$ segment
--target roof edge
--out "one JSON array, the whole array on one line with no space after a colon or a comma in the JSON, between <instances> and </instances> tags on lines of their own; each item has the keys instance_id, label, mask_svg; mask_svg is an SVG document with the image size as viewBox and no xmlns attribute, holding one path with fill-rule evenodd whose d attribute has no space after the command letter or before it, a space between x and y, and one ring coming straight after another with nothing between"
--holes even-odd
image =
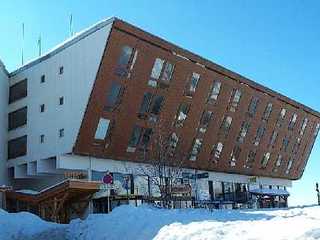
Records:
<instances>
[{"instance_id":1,"label":"roof edge","mask_svg":"<svg viewBox=\"0 0 320 240\"><path fill-rule=\"evenodd\" d=\"M2 68L7 76L9 76L9 72L7 71L6 67L0 58L0 68Z\"/></svg>"},{"instance_id":2,"label":"roof edge","mask_svg":"<svg viewBox=\"0 0 320 240\"><path fill-rule=\"evenodd\" d=\"M25 70L31 67L36 65L41 62L47 60L47 59L52 57L59 53L65 49L77 43L88 36L106 26L113 23L116 19L115 17L110 17L98 22L91 26L77 33L73 36L67 39L54 47L42 56L35 58L31 60L22 66L8 74L11 78L12 77Z\"/></svg>"}]
</instances>

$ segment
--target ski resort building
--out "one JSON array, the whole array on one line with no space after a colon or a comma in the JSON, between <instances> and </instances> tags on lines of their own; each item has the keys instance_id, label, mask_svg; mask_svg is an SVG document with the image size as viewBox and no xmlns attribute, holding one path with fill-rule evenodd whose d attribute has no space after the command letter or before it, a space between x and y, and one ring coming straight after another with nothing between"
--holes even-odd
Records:
<instances>
[{"instance_id":1,"label":"ski resort building","mask_svg":"<svg viewBox=\"0 0 320 240\"><path fill-rule=\"evenodd\" d=\"M46 54L31 61L9 74L0 65L0 117L1 177L9 173L7 178L0 178L0 184L8 184L16 190L27 189L37 191L62 183L66 184L66 179L76 178L93 183L101 181L106 172L111 173L113 182L112 196L154 196L158 194L149 178L139 170L150 165L148 161L156 126L161 122L166 128L166 136L174 159L175 154L183 155L181 185L191 185L190 197L200 201L210 201L216 204L246 204L255 200L258 206L286 206L288 193L286 188L291 186L292 181L301 178L320 128L320 113L272 90L212 62L116 18L109 18L77 34ZM103 197L95 199L93 208L103 211L104 201ZM17 198L24 193L15 191L8 194ZM70 183L67 188L81 188ZM85 184L86 189L96 188Z\"/></svg>"}]
</instances>

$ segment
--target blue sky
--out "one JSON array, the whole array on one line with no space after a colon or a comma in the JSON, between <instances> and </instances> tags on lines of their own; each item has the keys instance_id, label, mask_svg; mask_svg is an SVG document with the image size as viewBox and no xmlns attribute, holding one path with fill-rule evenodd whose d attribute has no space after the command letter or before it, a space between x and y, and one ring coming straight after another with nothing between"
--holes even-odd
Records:
<instances>
[{"instance_id":1,"label":"blue sky","mask_svg":"<svg viewBox=\"0 0 320 240\"><path fill-rule=\"evenodd\" d=\"M67 38L69 34L69 14L73 14L74 31L79 31L102 19L112 16L116 16L224 66L300 102L320 111L319 85L320 51L320 1L275 0L261 1L230 1L193 1L146 1L103 1L93 0L87 1L15 0L2 0L0 4L0 56L10 72L21 64L21 24L25 23L25 60L37 57L37 41L41 33L43 50L44 52ZM314 187L315 182L320 180L320 144L319 139L315 145L303 177L300 181L293 183L291 204L307 204L316 202Z\"/></svg>"}]
</instances>

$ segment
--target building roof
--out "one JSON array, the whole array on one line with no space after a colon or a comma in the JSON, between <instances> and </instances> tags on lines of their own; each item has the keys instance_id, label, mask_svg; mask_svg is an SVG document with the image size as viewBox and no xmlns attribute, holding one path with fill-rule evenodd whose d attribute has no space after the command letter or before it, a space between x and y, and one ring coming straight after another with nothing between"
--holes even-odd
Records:
<instances>
[{"instance_id":1,"label":"building roof","mask_svg":"<svg viewBox=\"0 0 320 240\"><path fill-rule=\"evenodd\" d=\"M9 74L9 73L6 68L4 64L1 60L0 58L0 69L1 67L8 76Z\"/></svg>"},{"instance_id":2,"label":"building roof","mask_svg":"<svg viewBox=\"0 0 320 240\"><path fill-rule=\"evenodd\" d=\"M14 76L27 69L41 62L46 60L51 57L57 54L67 48L73 45L90 35L99 30L107 25L111 24L115 19L114 17L111 17L100 21L93 25L77 33L64 41L47 52L41 56L33 59L29 61L22 66L10 73L10 77Z\"/></svg>"}]
</instances>

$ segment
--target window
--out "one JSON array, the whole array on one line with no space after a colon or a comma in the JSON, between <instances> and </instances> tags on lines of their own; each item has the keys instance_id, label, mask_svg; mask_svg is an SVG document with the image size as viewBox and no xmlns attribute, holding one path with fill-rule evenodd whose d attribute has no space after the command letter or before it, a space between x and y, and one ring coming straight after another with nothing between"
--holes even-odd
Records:
<instances>
[{"instance_id":1,"label":"window","mask_svg":"<svg viewBox=\"0 0 320 240\"><path fill-rule=\"evenodd\" d=\"M63 105L64 103L64 97L60 97L59 100L59 105Z\"/></svg>"},{"instance_id":2,"label":"window","mask_svg":"<svg viewBox=\"0 0 320 240\"><path fill-rule=\"evenodd\" d=\"M300 147L301 143L301 138L298 137L296 140L294 146L293 144L292 152L293 154L297 154L298 151Z\"/></svg>"},{"instance_id":3,"label":"window","mask_svg":"<svg viewBox=\"0 0 320 240\"><path fill-rule=\"evenodd\" d=\"M194 140L192 146L191 152L190 155L189 160L194 161L197 159L197 155L198 155L201 149L202 143L202 139L197 138L195 139Z\"/></svg>"},{"instance_id":4,"label":"window","mask_svg":"<svg viewBox=\"0 0 320 240\"><path fill-rule=\"evenodd\" d=\"M128 149L127 147L127 152L135 152L135 151L137 147L141 147L143 150L147 149L149 143L151 138L152 133L152 129L151 128L147 128L145 129L141 127L136 125L137 126L134 126L131 136L129 140Z\"/></svg>"},{"instance_id":5,"label":"window","mask_svg":"<svg viewBox=\"0 0 320 240\"><path fill-rule=\"evenodd\" d=\"M24 80L19 82L11 86L10 85L9 92L9 104L21 99L27 97L27 79Z\"/></svg>"},{"instance_id":6,"label":"window","mask_svg":"<svg viewBox=\"0 0 320 240\"><path fill-rule=\"evenodd\" d=\"M273 172L277 172L280 166L281 166L282 160L283 158L281 154L280 153L277 157L277 159L274 165Z\"/></svg>"},{"instance_id":7,"label":"window","mask_svg":"<svg viewBox=\"0 0 320 240\"><path fill-rule=\"evenodd\" d=\"M205 133L209 124L211 119L212 119L213 113L212 111L204 111L200 120L199 131L203 133Z\"/></svg>"},{"instance_id":8,"label":"window","mask_svg":"<svg viewBox=\"0 0 320 240\"><path fill-rule=\"evenodd\" d=\"M65 67L61 66L59 68L59 73L61 76L64 72L64 68Z\"/></svg>"},{"instance_id":9,"label":"window","mask_svg":"<svg viewBox=\"0 0 320 240\"><path fill-rule=\"evenodd\" d=\"M62 128L63 129L59 129L59 136L60 138L64 137L64 129Z\"/></svg>"},{"instance_id":10,"label":"window","mask_svg":"<svg viewBox=\"0 0 320 240\"><path fill-rule=\"evenodd\" d=\"M163 59L157 58L156 59L153 66L150 78L148 82L148 85L152 87L157 87L160 79L164 84L168 85L172 77L173 72L174 68L174 65L169 62L165 62Z\"/></svg>"},{"instance_id":11,"label":"window","mask_svg":"<svg viewBox=\"0 0 320 240\"><path fill-rule=\"evenodd\" d=\"M133 49L132 47L127 46L123 46L121 50L120 56L118 61L118 65L116 69L116 74L120 76L121 77L130 77L130 72L133 68L136 60L137 59L138 51Z\"/></svg>"},{"instance_id":12,"label":"window","mask_svg":"<svg viewBox=\"0 0 320 240\"><path fill-rule=\"evenodd\" d=\"M45 81L45 75L42 75L40 79L40 83L44 83Z\"/></svg>"},{"instance_id":13,"label":"window","mask_svg":"<svg viewBox=\"0 0 320 240\"><path fill-rule=\"evenodd\" d=\"M251 169L253 166L255 160L256 154L256 150L250 150L247 156L244 168Z\"/></svg>"},{"instance_id":14,"label":"window","mask_svg":"<svg viewBox=\"0 0 320 240\"><path fill-rule=\"evenodd\" d=\"M169 149L170 147L169 151L173 153L175 150L178 144L179 138L176 133L173 132L169 138Z\"/></svg>"},{"instance_id":15,"label":"window","mask_svg":"<svg viewBox=\"0 0 320 240\"><path fill-rule=\"evenodd\" d=\"M228 135L232 122L232 117L228 116L225 116L222 123L220 127L225 135Z\"/></svg>"},{"instance_id":16,"label":"window","mask_svg":"<svg viewBox=\"0 0 320 240\"><path fill-rule=\"evenodd\" d=\"M26 124L27 124L27 107L25 107L20 109L19 109L13 112L9 113L8 118L8 124L9 122L8 130L12 130L22 126Z\"/></svg>"},{"instance_id":17,"label":"window","mask_svg":"<svg viewBox=\"0 0 320 240\"><path fill-rule=\"evenodd\" d=\"M95 136L94 138L97 140L104 140L106 137L108 133L110 126L110 120L108 119L100 118L98 125L96 129Z\"/></svg>"},{"instance_id":18,"label":"window","mask_svg":"<svg viewBox=\"0 0 320 240\"><path fill-rule=\"evenodd\" d=\"M211 89L208 99L208 102L211 103L216 101L219 95L221 87L221 82L215 81L212 86Z\"/></svg>"},{"instance_id":19,"label":"window","mask_svg":"<svg viewBox=\"0 0 320 240\"><path fill-rule=\"evenodd\" d=\"M138 114L140 118L146 118L148 113L150 113L154 115L155 116L150 117L150 119L157 120L153 118L160 113L164 101L164 97L162 96L153 95L150 93L145 93L139 110L139 114Z\"/></svg>"},{"instance_id":20,"label":"window","mask_svg":"<svg viewBox=\"0 0 320 240\"><path fill-rule=\"evenodd\" d=\"M254 145L257 146L259 145L262 138L264 134L266 129L265 128L262 124L257 130L256 136L254 141Z\"/></svg>"},{"instance_id":21,"label":"window","mask_svg":"<svg viewBox=\"0 0 320 240\"><path fill-rule=\"evenodd\" d=\"M190 105L185 103L181 103L179 107L176 115L176 127L182 127L184 123L185 119L186 120L188 112L189 112Z\"/></svg>"},{"instance_id":22,"label":"window","mask_svg":"<svg viewBox=\"0 0 320 240\"><path fill-rule=\"evenodd\" d=\"M240 156L241 150L239 146L235 146L232 151L231 154L230 160L229 163L231 167L235 167L236 165L236 163Z\"/></svg>"},{"instance_id":23,"label":"window","mask_svg":"<svg viewBox=\"0 0 320 240\"><path fill-rule=\"evenodd\" d=\"M286 113L286 109L282 108L280 112L279 113L277 121L277 126L280 127L281 127L282 124L285 118Z\"/></svg>"},{"instance_id":24,"label":"window","mask_svg":"<svg viewBox=\"0 0 320 240\"><path fill-rule=\"evenodd\" d=\"M239 134L237 141L240 143L243 143L248 131L250 127L250 123L245 121L242 124Z\"/></svg>"},{"instance_id":25,"label":"window","mask_svg":"<svg viewBox=\"0 0 320 240\"><path fill-rule=\"evenodd\" d=\"M315 130L313 136L314 134L315 139L316 138L319 132L320 128L320 123L317 123Z\"/></svg>"},{"instance_id":26,"label":"window","mask_svg":"<svg viewBox=\"0 0 320 240\"><path fill-rule=\"evenodd\" d=\"M10 140L8 143L8 159L13 159L18 157L25 156L27 153L27 137L26 135L15 139Z\"/></svg>"},{"instance_id":27,"label":"window","mask_svg":"<svg viewBox=\"0 0 320 240\"><path fill-rule=\"evenodd\" d=\"M124 89L120 84L116 82L112 82L112 84L107 96L106 101L106 103L104 109L106 111L113 111L120 103L122 95L123 95Z\"/></svg>"},{"instance_id":28,"label":"window","mask_svg":"<svg viewBox=\"0 0 320 240\"><path fill-rule=\"evenodd\" d=\"M45 110L45 104L41 104L40 107L40 112L44 112Z\"/></svg>"},{"instance_id":29,"label":"window","mask_svg":"<svg viewBox=\"0 0 320 240\"><path fill-rule=\"evenodd\" d=\"M231 96L229 100L229 109L231 112L235 112L237 107L239 104L241 98L241 94L242 94L240 90L236 89L233 89Z\"/></svg>"},{"instance_id":30,"label":"window","mask_svg":"<svg viewBox=\"0 0 320 240\"><path fill-rule=\"evenodd\" d=\"M216 143L218 144L215 144L212 151L213 160L216 164L218 161L218 160L221 156L224 145L220 142Z\"/></svg>"},{"instance_id":31,"label":"window","mask_svg":"<svg viewBox=\"0 0 320 240\"><path fill-rule=\"evenodd\" d=\"M273 103L268 103L264 111L262 119L266 121L268 121L269 118L271 114L273 105L271 104Z\"/></svg>"},{"instance_id":32,"label":"window","mask_svg":"<svg viewBox=\"0 0 320 240\"><path fill-rule=\"evenodd\" d=\"M273 132L270 138L269 145L270 146L274 146L275 143L277 139L278 133L276 130L274 131Z\"/></svg>"},{"instance_id":33,"label":"window","mask_svg":"<svg viewBox=\"0 0 320 240\"><path fill-rule=\"evenodd\" d=\"M270 155L270 152L268 152L264 154L262 159L261 162L261 168L266 168L267 165L269 161L271 153Z\"/></svg>"},{"instance_id":34,"label":"window","mask_svg":"<svg viewBox=\"0 0 320 240\"><path fill-rule=\"evenodd\" d=\"M188 83L186 89L186 94L187 96L191 96L192 97L195 92L200 78L200 74L193 72L191 76L191 78Z\"/></svg>"},{"instance_id":35,"label":"window","mask_svg":"<svg viewBox=\"0 0 320 240\"><path fill-rule=\"evenodd\" d=\"M248 110L249 115L253 117L255 115L258 103L259 103L259 99L256 97L252 97L252 98L249 105Z\"/></svg>"},{"instance_id":36,"label":"window","mask_svg":"<svg viewBox=\"0 0 320 240\"><path fill-rule=\"evenodd\" d=\"M286 136L283 140L282 144L281 151L285 151L286 152L288 148L289 142L289 138L287 137Z\"/></svg>"},{"instance_id":37,"label":"window","mask_svg":"<svg viewBox=\"0 0 320 240\"><path fill-rule=\"evenodd\" d=\"M40 136L40 143L44 143L45 139L45 135L43 134L41 135Z\"/></svg>"},{"instance_id":38,"label":"window","mask_svg":"<svg viewBox=\"0 0 320 240\"><path fill-rule=\"evenodd\" d=\"M288 127L289 130L293 130L294 127L297 119L297 115L295 112L292 116L292 118L290 120Z\"/></svg>"},{"instance_id":39,"label":"window","mask_svg":"<svg viewBox=\"0 0 320 240\"><path fill-rule=\"evenodd\" d=\"M293 161L293 160L291 157L288 162L288 163L285 173L288 174L289 174L292 167Z\"/></svg>"},{"instance_id":40,"label":"window","mask_svg":"<svg viewBox=\"0 0 320 240\"><path fill-rule=\"evenodd\" d=\"M301 136L305 134L304 133L308 123L308 119L306 118L305 117L301 126L300 133Z\"/></svg>"}]
</instances>

